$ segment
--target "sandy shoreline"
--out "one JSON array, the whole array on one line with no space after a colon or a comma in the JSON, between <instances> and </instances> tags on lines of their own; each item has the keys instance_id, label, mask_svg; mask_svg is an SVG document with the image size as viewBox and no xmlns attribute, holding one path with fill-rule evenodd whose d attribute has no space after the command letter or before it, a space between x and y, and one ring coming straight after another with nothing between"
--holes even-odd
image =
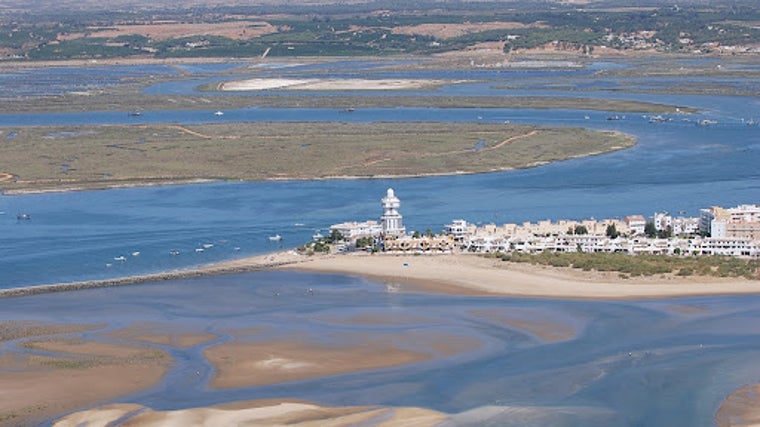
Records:
<instances>
[{"instance_id":1,"label":"sandy shoreline","mask_svg":"<svg viewBox=\"0 0 760 427\"><path fill-rule=\"evenodd\" d=\"M569 299L626 299L721 295L760 294L760 281L737 278L683 277L667 275L621 279L618 273L588 272L570 268L558 268L505 262L472 254L421 255L369 254L316 255L312 256L301 255L292 250L279 252L180 270L135 276L91 281L34 286L0 290L0 298L35 295L44 293L172 280L212 275L242 273L270 269L292 270L353 275L367 277L385 283L393 290L463 295L531 297Z\"/></svg>"},{"instance_id":2,"label":"sandy shoreline","mask_svg":"<svg viewBox=\"0 0 760 427\"><path fill-rule=\"evenodd\" d=\"M339 273L369 277L388 283L401 283L400 287L410 290L484 296L495 295L526 297L585 299L617 299L660 298L714 295L760 294L760 281L732 278L694 277L682 278L671 275L621 279L617 273L587 272L575 269L547 267L505 262L470 254L420 256L408 255L370 255L359 254L316 258L288 267L306 271Z\"/></svg>"}]
</instances>

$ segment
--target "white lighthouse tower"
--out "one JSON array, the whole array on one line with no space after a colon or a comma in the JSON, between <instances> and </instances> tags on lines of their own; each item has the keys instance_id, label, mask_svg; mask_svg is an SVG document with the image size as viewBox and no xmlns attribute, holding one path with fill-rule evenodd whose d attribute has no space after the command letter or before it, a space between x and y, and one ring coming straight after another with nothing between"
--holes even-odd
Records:
<instances>
[{"instance_id":1,"label":"white lighthouse tower","mask_svg":"<svg viewBox=\"0 0 760 427\"><path fill-rule=\"evenodd\" d=\"M384 236L394 236L396 237L405 235L405 228L402 221L402 215L397 211L400 206L400 200L396 197L392 188L388 188L385 198L380 199L384 212L381 217L382 231Z\"/></svg>"}]
</instances>

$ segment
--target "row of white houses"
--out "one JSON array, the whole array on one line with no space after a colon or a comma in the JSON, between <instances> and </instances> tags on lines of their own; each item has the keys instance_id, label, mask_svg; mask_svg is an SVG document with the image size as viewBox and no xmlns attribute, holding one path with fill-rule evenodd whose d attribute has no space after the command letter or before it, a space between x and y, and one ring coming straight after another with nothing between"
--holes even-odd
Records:
<instances>
[{"instance_id":1,"label":"row of white houses","mask_svg":"<svg viewBox=\"0 0 760 427\"><path fill-rule=\"evenodd\" d=\"M637 254L686 255L725 255L743 257L760 257L760 241L741 238L716 238L704 237L663 239L659 238L634 237L630 238L620 237L614 239L598 235L571 235L518 237L491 235L465 235L459 242L459 247L462 251L482 253L505 252L539 253L544 251L561 252L597 252Z\"/></svg>"}]
</instances>

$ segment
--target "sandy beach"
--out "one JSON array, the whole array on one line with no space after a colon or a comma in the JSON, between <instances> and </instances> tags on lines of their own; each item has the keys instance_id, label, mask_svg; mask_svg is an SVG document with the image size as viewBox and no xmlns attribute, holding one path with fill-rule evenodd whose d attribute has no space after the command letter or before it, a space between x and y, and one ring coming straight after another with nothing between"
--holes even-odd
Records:
<instances>
[{"instance_id":1,"label":"sandy beach","mask_svg":"<svg viewBox=\"0 0 760 427\"><path fill-rule=\"evenodd\" d=\"M546 267L504 262L499 260L469 254L416 256L410 255L351 254L327 257L312 257L296 264L283 265L277 268L293 268L307 271L337 273L364 276L379 280L399 290L408 291L440 292L467 295L498 295L526 297L605 299L663 298L685 296L747 294L760 293L760 281L741 279L726 279L707 277L692 277L682 278L671 275L621 279L617 273L587 272L575 269Z\"/></svg>"}]
</instances>

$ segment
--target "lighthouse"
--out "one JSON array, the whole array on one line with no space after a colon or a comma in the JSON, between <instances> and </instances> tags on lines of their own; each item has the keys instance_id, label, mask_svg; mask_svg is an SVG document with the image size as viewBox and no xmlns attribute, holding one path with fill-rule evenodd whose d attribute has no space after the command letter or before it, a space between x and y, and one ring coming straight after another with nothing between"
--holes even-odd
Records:
<instances>
[{"instance_id":1,"label":"lighthouse","mask_svg":"<svg viewBox=\"0 0 760 427\"><path fill-rule=\"evenodd\" d=\"M381 217L381 222L383 235L387 237L390 236L397 237L405 235L405 228L402 221L402 216L398 211L400 204L400 200L396 197L392 188L389 188L385 197L381 199L381 204L383 208L383 214Z\"/></svg>"}]
</instances>

